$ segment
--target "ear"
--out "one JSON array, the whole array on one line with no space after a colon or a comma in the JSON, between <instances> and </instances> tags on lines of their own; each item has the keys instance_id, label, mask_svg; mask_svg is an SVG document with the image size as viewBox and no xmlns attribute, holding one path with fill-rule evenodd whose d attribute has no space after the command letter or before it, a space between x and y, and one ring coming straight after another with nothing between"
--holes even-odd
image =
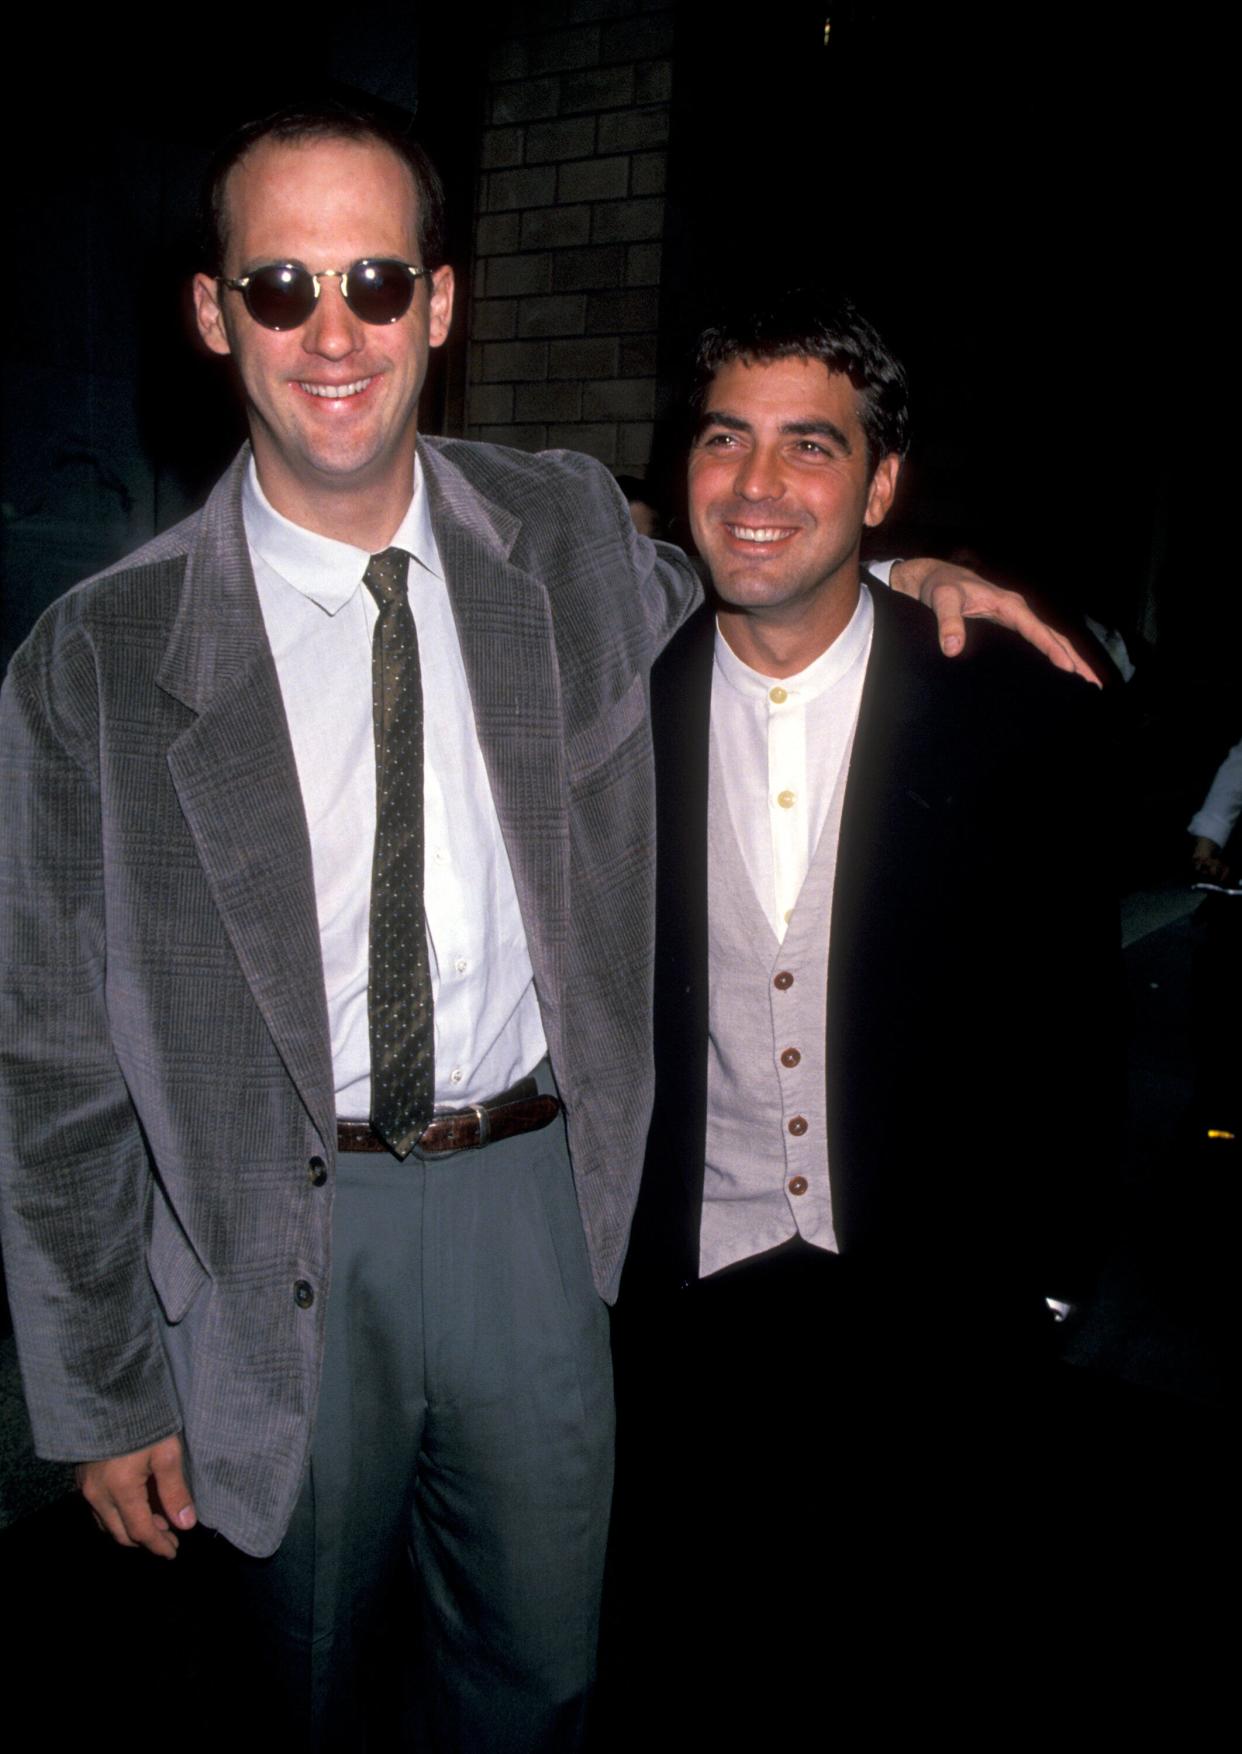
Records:
<instances>
[{"instance_id":1,"label":"ear","mask_svg":"<svg viewBox=\"0 0 1242 1754\"><path fill-rule=\"evenodd\" d=\"M452 268L446 265L433 271L431 277L430 304L429 344L432 348L441 346L447 338L451 324L454 296L454 278Z\"/></svg>"},{"instance_id":2,"label":"ear","mask_svg":"<svg viewBox=\"0 0 1242 1754\"><path fill-rule=\"evenodd\" d=\"M864 515L864 524L869 527L878 526L886 516L892 504L901 467L901 459L895 454L890 453L881 460L876 469L869 486L867 503Z\"/></svg>"},{"instance_id":3,"label":"ear","mask_svg":"<svg viewBox=\"0 0 1242 1754\"><path fill-rule=\"evenodd\" d=\"M199 272L193 279L193 297L197 329L204 344L211 352L226 356L231 350L224 322L220 286L216 279Z\"/></svg>"}]
</instances>

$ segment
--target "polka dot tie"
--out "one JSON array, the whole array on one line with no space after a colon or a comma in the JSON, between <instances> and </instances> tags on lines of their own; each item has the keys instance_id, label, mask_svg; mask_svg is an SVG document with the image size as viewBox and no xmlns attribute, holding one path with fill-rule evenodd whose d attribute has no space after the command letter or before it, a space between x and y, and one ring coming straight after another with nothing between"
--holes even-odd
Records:
<instances>
[{"instance_id":1,"label":"polka dot tie","mask_svg":"<svg viewBox=\"0 0 1242 1754\"><path fill-rule=\"evenodd\" d=\"M371 558L363 578L380 608L373 639L373 717L376 755L377 816L371 887L368 1006L372 1091L371 1124L396 1156L404 1159L432 1116L434 1097L434 1020L423 903L423 711L417 634L407 595L408 554L392 547Z\"/></svg>"}]
</instances>

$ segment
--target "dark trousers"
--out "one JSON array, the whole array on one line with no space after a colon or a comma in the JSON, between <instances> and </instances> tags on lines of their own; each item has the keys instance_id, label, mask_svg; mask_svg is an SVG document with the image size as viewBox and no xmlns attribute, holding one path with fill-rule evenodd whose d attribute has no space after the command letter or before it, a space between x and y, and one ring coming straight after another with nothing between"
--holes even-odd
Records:
<instances>
[{"instance_id":1,"label":"dark trousers","mask_svg":"<svg viewBox=\"0 0 1242 1754\"><path fill-rule=\"evenodd\" d=\"M416 1748L443 1754L543 1754L578 1747L596 1660L599 1603L612 1475L613 1415L606 1312L591 1283L561 1120L546 1129L476 1151L426 1161L342 1155L336 1196L327 1354L309 1475L285 1541L270 1561L230 1556L229 1566L243 1605L229 1635L248 1662L252 1717L316 1749Z\"/></svg>"},{"instance_id":2,"label":"dark trousers","mask_svg":"<svg viewBox=\"0 0 1242 1754\"><path fill-rule=\"evenodd\" d=\"M654 1719L695 1745L740 1746L757 1735L780 1747L823 1733L844 1714L909 1732L934 1696L972 1693L981 1666L996 1680L1018 1653L1026 1660L1041 1598L1060 1606L1066 1582L1047 1543L1066 1548L1057 1474L1066 1464L1050 1424L1052 1364L1040 1350L1038 1317L1000 1322L981 1344L977 1310L960 1308L961 1285L862 1281L839 1259L795 1241L644 1308L619 1309L614 1331L618 1384L618 1485L605 1631L605 1698L600 1748L632 1746L637 1724Z\"/></svg>"}]
</instances>

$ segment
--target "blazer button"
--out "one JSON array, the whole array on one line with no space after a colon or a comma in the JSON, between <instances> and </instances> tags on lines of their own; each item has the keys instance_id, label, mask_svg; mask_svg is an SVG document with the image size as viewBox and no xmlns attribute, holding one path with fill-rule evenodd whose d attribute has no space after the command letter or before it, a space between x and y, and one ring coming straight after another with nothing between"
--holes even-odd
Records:
<instances>
[{"instance_id":1,"label":"blazer button","mask_svg":"<svg viewBox=\"0 0 1242 1754\"><path fill-rule=\"evenodd\" d=\"M788 971L781 971L774 976L773 985L777 990L786 991L794 984L794 975Z\"/></svg>"},{"instance_id":2,"label":"blazer button","mask_svg":"<svg viewBox=\"0 0 1242 1754\"><path fill-rule=\"evenodd\" d=\"M808 1123L805 1118L799 1115L792 1117L788 1123L788 1130L792 1136L800 1137L808 1131Z\"/></svg>"},{"instance_id":3,"label":"blazer button","mask_svg":"<svg viewBox=\"0 0 1242 1754\"><path fill-rule=\"evenodd\" d=\"M293 1290L295 1302L300 1309L309 1309L315 1301L315 1295L313 1287L308 1281L300 1280L295 1283Z\"/></svg>"},{"instance_id":4,"label":"blazer button","mask_svg":"<svg viewBox=\"0 0 1242 1754\"><path fill-rule=\"evenodd\" d=\"M310 1185L315 1188L321 1187L326 1183L328 1174L325 1160L321 1156L315 1155L309 1159L308 1168L308 1180Z\"/></svg>"}]
</instances>

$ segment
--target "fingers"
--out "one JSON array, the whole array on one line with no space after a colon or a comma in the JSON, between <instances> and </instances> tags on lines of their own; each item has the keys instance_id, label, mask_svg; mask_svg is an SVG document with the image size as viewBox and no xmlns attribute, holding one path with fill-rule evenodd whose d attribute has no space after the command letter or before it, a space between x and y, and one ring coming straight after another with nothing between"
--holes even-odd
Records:
<instances>
[{"instance_id":1,"label":"fingers","mask_svg":"<svg viewBox=\"0 0 1242 1754\"><path fill-rule=\"evenodd\" d=\"M962 584L948 582L935 586L930 593L931 605L937 618L941 649L948 656L957 655L965 646L965 619L987 619L1006 627L1024 639L1058 669L1100 687L1100 678L1066 639L1042 621L1020 594L979 582L981 589L966 589Z\"/></svg>"},{"instance_id":2,"label":"fingers","mask_svg":"<svg viewBox=\"0 0 1242 1754\"><path fill-rule=\"evenodd\" d=\"M171 1437L149 1448L116 1458L81 1464L76 1468L77 1482L99 1526L123 1547L143 1547L160 1557L174 1558L179 1544L173 1526L183 1529L193 1526L195 1515L182 1470L180 1438Z\"/></svg>"},{"instance_id":3,"label":"fingers","mask_svg":"<svg viewBox=\"0 0 1242 1754\"><path fill-rule=\"evenodd\" d=\"M1100 677L1061 635L1041 621L1019 593L992 584L969 569L923 557L894 564L889 577L893 588L920 598L936 614L941 651L947 656L956 656L966 647L966 619L989 619L1016 632L1059 669L1099 685Z\"/></svg>"},{"instance_id":4,"label":"fingers","mask_svg":"<svg viewBox=\"0 0 1242 1754\"><path fill-rule=\"evenodd\" d=\"M178 1529L185 1530L194 1526L197 1520L195 1510L183 1472L181 1443L178 1437L172 1437L155 1446L150 1454L156 1501L171 1524Z\"/></svg>"},{"instance_id":5,"label":"fingers","mask_svg":"<svg viewBox=\"0 0 1242 1754\"><path fill-rule=\"evenodd\" d=\"M941 587L934 597L932 607L937 619L939 641L942 652L949 657L956 656L963 650L965 643L965 627L962 612L962 595L948 587Z\"/></svg>"},{"instance_id":6,"label":"fingers","mask_svg":"<svg viewBox=\"0 0 1242 1754\"><path fill-rule=\"evenodd\" d=\"M162 1557L173 1558L177 1549L176 1537L169 1531L166 1522L161 1529L152 1513L147 1490L149 1475L145 1451L138 1455L79 1465L77 1472L78 1484L99 1526L121 1546L129 1548L142 1546Z\"/></svg>"},{"instance_id":7,"label":"fingers","mask_svg":"<svg viewBox=\"0 0 1242 1754\"><path fill-rule=\"evenodd\" d=\"M1017 633L1041 653L1057 668L1099 686L1101 681L1093 669L1060 634L1040 620L1020 594L996 589L988 606L971 607L968 603L963 606L963 613L993 620Z\"/></svg>"}]
</instances>

